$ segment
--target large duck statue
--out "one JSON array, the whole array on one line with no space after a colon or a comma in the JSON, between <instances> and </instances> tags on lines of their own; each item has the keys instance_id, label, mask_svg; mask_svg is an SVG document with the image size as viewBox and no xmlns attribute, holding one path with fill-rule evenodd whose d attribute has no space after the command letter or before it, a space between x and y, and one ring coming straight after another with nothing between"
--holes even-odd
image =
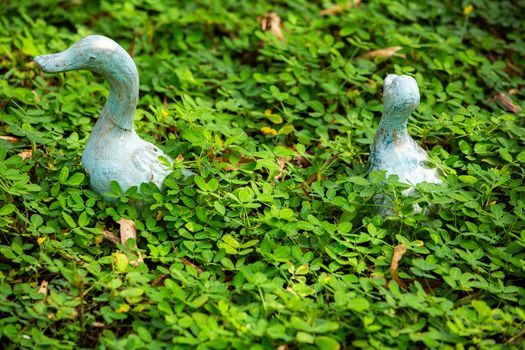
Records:
<instances>
[{"instance_id":1,"label":"large duck statue","mask_svg":"<svg viewBox=\"0 0 525 350\"><path fill-rule=\"evenodd\" d=\"M410 115L419 106L420 96L418 86L414 78L404 75L389 74L384 81L383 99L384 103L384 110L371 150L369 161L369 171L378 170L385 170L387 175L393 174L399 176L399 181L414 186L420 182L441 183L437 169L428 167L427 162L427 153L410 136L407 129L407 122ZM381 195L375 198L381 208L379 213L386 214L392 213L390 206ZM405 194L414 190L409 188Z\"/></svg>"},{"instance_id":2,"label":"large duck statue","mask_svg":"<svg viewBox=\"0 0 525 350\"><path fill-rule=\"evenodd\" d=\"M173 160L164 153L157 147L138 136L134 129L134 120L138 96L139 84L138 72L134 61L122 47L114 41L104 36L96 35L90 35L80 40L66 50L59 53L35 57L34 61L44 71L48 73L56 73L77 70L89 70L102 76L109 83L110 89L108 100L103 108L86 145L82 157L82 164L89 174L91 187L105 198L109 199L105 194L111 191L110 183L114 180L118 183L124 191L133 186L138 186L142 183L152 182L160 188L164 179L171 171Z\"/></svg>"}]
</instances>

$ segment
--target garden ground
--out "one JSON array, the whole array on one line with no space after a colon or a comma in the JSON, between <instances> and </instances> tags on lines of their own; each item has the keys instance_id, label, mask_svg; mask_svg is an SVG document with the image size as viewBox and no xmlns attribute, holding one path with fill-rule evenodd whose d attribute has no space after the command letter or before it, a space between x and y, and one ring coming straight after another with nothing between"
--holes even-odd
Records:
<instances>
[{"instance_id":1,"label":"garden ground","mask_svg":"<svg viewBox=\"0 0 525 350\"><path fill-rule=\"evenodd\" d=\"M521 1L408 1L372 0L363 2L206 0L186 1L3 1L0 7L0 341L3 349L339 349L362 348L393 349L524 349L525 337L525 171L525 115L522 102L525 96L525 3ZM31 60L37 55L61 51L88 34L107 35L119 43L133 56L140 74L140 96L135 126L138 133L177 159L163 191L144 184L142 210L135 209L136 189L124 193L114 184L115 204L108 204L89 188L89 178L81 166L81 153L107 95L108 85L87 71L53 75L42 73ZM444 186L422 184L411 197L399 195L407 187L379 172L367 174L367 157L381 115L383 78L390 73L415 76L421 92L421 104L409 121L410 134L429 152L429 162L443 173ZM380 192L393 200L393 216L381 218L372 198ZM121 243L121 232L129 232L134 239ZM191 169L197 176L183 177L182 168ZM411 212L415 203L426 209L420 213Z\"/></svg>"}]
</instances>

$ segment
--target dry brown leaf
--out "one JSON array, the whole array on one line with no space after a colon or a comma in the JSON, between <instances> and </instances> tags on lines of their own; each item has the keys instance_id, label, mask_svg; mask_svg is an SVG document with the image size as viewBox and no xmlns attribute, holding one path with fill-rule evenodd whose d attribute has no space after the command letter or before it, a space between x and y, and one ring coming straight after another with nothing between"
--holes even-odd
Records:
<instances>
[{"instance_id":1,"label":"dry brown leaf","mask_svg":"<svg viewBox=\"0 0 525 350\"><path fill-rule=\"evenodd\" d=\"M521 112L522 110L521 106L520 106L516 104L504 93L496 93L493 99L499 102L510 112L515 114Z\"/></svg>"},{"instance_id":2,"label":"dry brown leaf","mask_svg":"<svg viewBox=\"0 0 525 350\"><path fill-rule=\"evenodd\" d=\"M38 293L44 294L44 300L46 296L47 298L48 290L48 281L44 280L43 280L40 285L39 290L38 288Z\"/></svg>"},{"instance_id":3,"label":"dry brown leaf","mask_svg":"<svg viewBox=\"0 0 525 350\"><path fill-rule=\"evenodd\" d=\"M407 58L405 54L398 54L396 53L402 49L402 47L400 46L392 46L394 47L390 47L382 49L375 50L367 52L360 57L364 58L373 59L377 57L386 58L388 58L394 56L398 56L403 58Z\"/></svg>"},{"instance_id":4,"label":"dry brown leaf","mask_svg":"<svg viewBox=\"0 0 525 350\"><path fill-rule=\"evenodd\" d=\"M232 171L236 171L240 169L239 167L231 166L225 166L223 169L226 171L230 172Z\"/></svg>"},{"instance_id":5,"label":"dry brown leaf","mask_svg":"<svg viewBox=\"0 0 525 350\"><path fill-rule=\"evenodd\" d=\"M48 281L44 280L43 280L40 285L37 293L39 294L43 294L45 296L41 299L36 301L36 303L41 303L45 302L48 294Z\"/></svg>"},{"instance_id":6,"label":"dry brown leaf","mask_svg":"<svg viewBox=\"0 0 525 350\"><path fill-rule=\"evenodd\" d=\"M327 15L333 15L352 8L352 7L356 7L360 5L361 4L361 0L355 0L353 1L349 1L345 3L341 4L335 4L321 11L320 10L320 15L324 16Z\"/></svg>"},{"instance_id":7,"label":"dry brown leaf","mask_svg":"<svg viewBox=\"0 0 525 350\"><path fill-rule=\"evenodd\" d=\"M264 31L270 31L276 38L282 42L285 42L285 39L282 33L282 22L279 16L274 12L272 11L258 18L260 23L261 29Z\"/></svg>"},{"instance_id":8,"label":"dry brown leaf","mask_svg":"<svg viewBox=\"0 0 525 350\"><path fill-rule=\"evenodd\" d=\"M11 143L17 142L18 140L18 138L12 136L2 135L1 134L0 139L1 139L5 140Z\"/></svg>"},{"instance_id":9,"label":"dry brown leaf","mask_svg":"<svg viewBox=\"0 0 525 350\"><path fill-rule=\"evenodd\" d=\"M104 230L102 232L103 237L109 240L115 244L117 244L119 243L119 239L112 233L110 231Z\"/></svg>"},{"instance_id":10,"label":"dry brown leaf","mask_svg":"<svg viewBox=\"0 0 525 350\"><path fill-rule=\"evenodd\" d=\"M404 282L400 279L397 272L399 263L402 258L406 252L406 248L404 244L400 244L395 247L390 267L390 274L393 280L397 283L399 287L403 288L407 288Z\"/></svg>"},{"instance_id":11,"label":"dry brown leaf","mask_svg":"<svg viewBox=\"0 0 525 350\"><path fill-rule=\"evenodd\" d=\"M33 159L32 150L28 149L20 152L18 154L22 159L23 160L29 159Z\"/></svg>"},{"instance_id":12,"label":"dry brown leaf","mask_svg":"<svg viewBox=\"0 0 525 350\"><path fill-rule=\"evenodd\" d=\"M95 320L92 324L93 327L102 328L106 327L105 326L105 324L101 322L96 321Z\"/></svg>"},{"instance_id":13,"label":"dry brown leaf","mask_svg":"<svg viewBox=\"0 0 525 350\"><path fill-rule=\"evenodd\" d=\"M120 226L120 240L122 245L126 248L128 248L126 243L130 238L134 239L136 244L136 226L134 221L126 219L121 219L117 222ZM130 261L131 266L137 266L139 262L144 262L142 257L140 251L136 251L138 258L136 261Z\"/></svg>"},{"instance_id":14,"label":"dry brown leaf","mask_svg":"<svg viewBox=\"0 0 525 350\"><path fill-rule=\"evenodd\" d=\"M127 247L126 243L128 239L132 238L132 239L136 240L136 226L134 222L134 221L126 219L121 219L117 222L120 226L120 236L121 244Z\"/></svg>"},{"instance_id":15,"label":"dry brown leaf","mask_svg":"<svg viewBox=\"0 0 525 350\"><path fill-rule=\"evenodd\" d=\"M287 350L289 349L288 345L279 345L277 348L277 350Z\"/></svg>"},{"instance_id":16,"label":"dry brown leaf","mask_svg":"<svg viewBox=\"0 0 525 350\"><path fill-rule=\"evenodd\" d=\"M126 243L128 239L132 238L136 240L136 228L135 224L132 220L122 219L118 221L120 228L120 239L115 235L111 232L107 230L103 230L101 233L104 238L112 242L116 245L121 243L125 250L130 251ZM141 255L140 251L135 251L138 258L134 261L130 261L131 266L137 266L139 262L143 262L143 259ZM136 248L136 245L131 249Z\"/></svg>"}]
</instances>

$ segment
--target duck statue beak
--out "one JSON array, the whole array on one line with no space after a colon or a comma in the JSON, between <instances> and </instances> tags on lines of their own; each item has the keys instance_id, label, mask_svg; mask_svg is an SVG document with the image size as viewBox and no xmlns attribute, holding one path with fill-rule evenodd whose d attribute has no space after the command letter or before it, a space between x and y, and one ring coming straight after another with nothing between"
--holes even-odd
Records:
<instances>
[{"instance_id":1,"label":"duck statue beak","mask_svg":"<svg viewBox=\"0 0 525 350\"><path fill-rule=\"evenodd\" d=\"M77 68L68 56L67 50L62 52L55 54L44 55L35 57L34 61L38 67L47 73L58 73L73 70Z\"/></svg>"}]
</instances>

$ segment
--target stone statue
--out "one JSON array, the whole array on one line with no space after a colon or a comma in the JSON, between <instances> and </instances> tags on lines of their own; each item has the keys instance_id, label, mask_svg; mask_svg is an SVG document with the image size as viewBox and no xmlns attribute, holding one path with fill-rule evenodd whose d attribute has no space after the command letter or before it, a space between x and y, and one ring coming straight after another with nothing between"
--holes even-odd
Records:
<instances>
[{"instance_id":1,"label":"stone statue","mask_svg":"<svg viewBox=\"0 0 525 350\"><path fill-rule=\"evenodd\" d=\"M399 76L392 73L385 78L383 95L384 103L384 110L371 150L369 161L369 171L378 170L386 170L387 176L393 174L398 176L400 182L412 185L425 181L431 183L441 183L436 169L427 167L427 153L409 136L407 128L407 121L410 115L418 106L420 99L418 85L414 78L405 75ZM390 206L382 196L377 196L376 201L384 210L379 209L381 214L391 213ZM407 195L413 188L403 192Z\"/></svg>"},{"instance_id":2,"label":"stone statue","mask_svg":"<svg viewBox=\"0 0 525 350\"><path fill-rule=\"evenodd\" d=\"M88 70L103 76L110 86L109 98L103 108L86 145L82 158L82 164L90 176L91 187L106 199L105 193L111 192L110 184L113 180L119 183L120 187L125 191L132 186L138 186L142 183L152 182L160 188L165 177L170 173L173 160L154 145L141 139L134 130L134 118L138 96L139 84L138 72L134 61L120 45L107 37L96 35L91 35L80 40L66 50L59 53L35 57L34 61L44 71L48 73L56 73L77 70Z\"/></svg>"}]
</instances>

